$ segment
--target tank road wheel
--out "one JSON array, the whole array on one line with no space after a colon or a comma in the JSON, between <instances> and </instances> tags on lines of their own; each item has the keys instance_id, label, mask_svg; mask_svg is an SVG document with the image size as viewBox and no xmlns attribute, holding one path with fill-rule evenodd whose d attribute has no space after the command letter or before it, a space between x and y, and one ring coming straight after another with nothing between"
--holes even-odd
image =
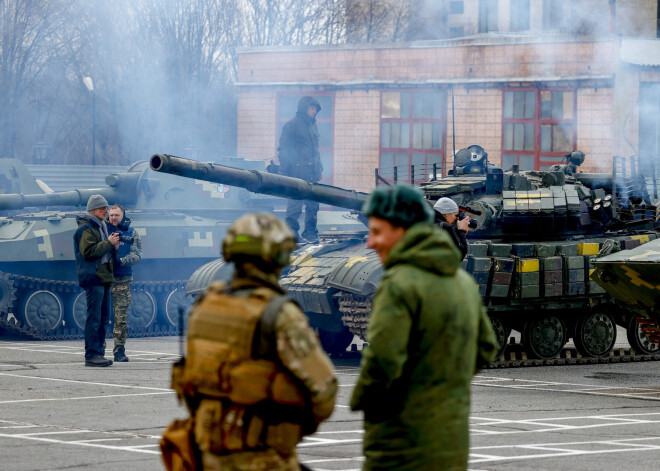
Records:
<instances>
[{"instance_id":1,"label":"tank road wheel","mask_svg":"<svg viewBox=\"0 0 660 471\"><path fill-rule=\"evenodd\" d=\"M511 330L502 320L499 316L495 316L490 317L490 318L496 337L499 347L498 351L496 356L499 357L503 353L505 349L507 344L507 340Z\"/></svg>"},{"instance_id":2,"label":"tank road wheel","mask_svg":"<svg viewBox=\"0 0 660 471\"><path fill-rule=\"evenodd\" d=\"M187 326L187 322L188 312L193 302L193 296L185 297L185 288L179 287L170 292L167 297L165 305L165 309L166 319L170 325L178 328L181 327L185 330ZM183 322L183 326L180 326L179 315L178 311L180 306L184 309Z\"/></svg>"},{"instance_id":3,"label":"tank road wheel","mask_svg":"<svg viewBox=\"0 0 660 471\"><path fill-rule=\"evenodd\" d=\"M74 301L72 310L73 310L72 316L75 324L80 330L84 331L86 322L87 312L87 308L86 295L85 290L77 295Z\"/></svg>"},{"instance_id":4,"label":"tank road wheel","mask_svg":"<svg viewBox=\"0 0 660 471\"><path fill-rule=\"evenodd\" d=\"M63 312L62 303L59 297L51 291L44 290L40 290L31 293L25 302L23 312L25 322L32 328L38 331L49 331L53 330L61 323Z\"/></svg>"},{"instance_id":5,"label":"tank road wheel","mask_svg":"<svg viewBox=\"0 0 660 471\"><path fill-rule=\"evenodd\" d=\"M131 294L131 301L127 313L127 324L130 329L146 329L152 325L156 316L156 304L154 298L149 292L141 290L134 290Z\"/></svg>"},{"instance_id":6,"label":"tank road wheel","mask_svg":"<svg viewBox=\"0 0 660 471\"><path fill-rule=\"evenodd\" d=\"M557 357L567 342L566 331L563 321L556 316L551 315L531 320L526 322L523 329L523 343L529 350L531 354L540 359L551 359Z\"/></svg>"},{"instance_id":7,"label":"tank road wheel","mask_svg":"<svg viewBox=\"0 0 660 471\"><path fill-rule=\"evenodd\" d=\"M630 345L636 352L644 354L657 354L660 350L660 344L653 341L642 331L642 326L651 325L658 329L658 324L650 320L640 316L632 316L627 329L627 337Z\"/></svg>"},{"instance_id":8,"label":"tank road wheel","mask_svg":"<svg viewBox=\"0 0 660 471\"><path fill-rule=\"evenodd\" d=\"M348 329L337 332L332 332L320 329L318 331L320 343L324 351L331 356L336 357L345 354L346 350L353 340L354 336Z\"/></svg>"},{"instance_id":9,"label":"tank road wheel","mask_svg":"<svg viewBox=\"0 0 660 471\"><path fill-rule=\"evenodd\" d=\"M616 339L616 324L613 317L610 314L601 312L590 312L579 317L576 327L574 341L576 348L583 356L592 357L600 357L608 355L614 346Z\"/></svg>"}]
</instances>

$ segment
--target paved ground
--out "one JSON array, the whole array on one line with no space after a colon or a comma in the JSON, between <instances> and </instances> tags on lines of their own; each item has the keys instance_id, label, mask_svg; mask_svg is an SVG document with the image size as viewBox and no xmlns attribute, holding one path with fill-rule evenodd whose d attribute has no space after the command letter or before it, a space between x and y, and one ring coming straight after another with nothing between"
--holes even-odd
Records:
<instances>
[{"instance_id":1,"label":"paved ground","mask_svg":"<svg viewBox=\"0 0 660 471\"><path fill-rule=\"evenodd\" d=\"M83 367L83 341L44 342L0 340L0 469L8 471L74 469L116 470L121 469L162 470L157 443L164 428L173 418L186 415L168 387L171 362L179 356L176 338L147 339L129 339L127 352L132 361L101 369ZM660 463L660 363L641 363L546 367L487 370L474 379L471 425L470 470L657 470ZM315 470L356 470L361 468L361 415L349 412L347 405L358 371L358 359L336 361L340 395L335 413L319 432L301 444L299 450L302 461Z\"/></svg>"}]
</instances>

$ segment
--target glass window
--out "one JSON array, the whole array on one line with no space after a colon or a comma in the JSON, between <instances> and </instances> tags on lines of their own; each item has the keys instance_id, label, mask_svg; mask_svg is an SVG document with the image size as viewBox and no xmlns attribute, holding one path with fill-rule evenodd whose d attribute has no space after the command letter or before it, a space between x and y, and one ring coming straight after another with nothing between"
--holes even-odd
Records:
<instances>
[{"instance_id":1,"label":"glass window","mask_svg":"<svg viewBox=\"0 0 660 471\"><path fill-rule=\"evenodd\" d=\"M464 1L450 1L450 14L463 14L464 12Z\"/></svg>"},{"instance_id":2,"label":"glass window","mask_svg":"<svg viewBox=\"0 0 660 471\"><path fill-rule=\"evenodd\" d=\"M381 147L387 148L391 147L391 131L392 123L387 122L383 122L381 125Z\"/></svg>"},{"instance_id":3,"label":"glass window","mask_svg":"<svg viewBox=\"0 0 660 471\"><path fill-rule=\"evenodd\" d=\"M520 155L519 158L519 166L520 170L534 170L535 166L534 165L534 156L532 155Z\"/></svg>"},{"instance_id":4,"label":"glass window","mask_svg":"<svg viewBox=\"0 0 660 471\"><path fill-rule=\"evenodd\" d=\"M507 90L503 91L502 128L503 169L510 165L514 158L521 169L540 168L540 163L548 158L548 162L558 163L564 154L574 149L575 115L575 92L569 90L530 89L526 90Z\"/></svg>"},{"instance_id":5,"label":"glass window","mask_svg":"<svg viewBox=\"0 0 660 471\"><path fill-rule=\"evenodd\" d=\"M332 146L332 122L317 121L317 128L319 132L319 148L328 148Z\"/></svg>"},{"instance_id":6,"label":"glass window","mask_svg":"<svg viewBox=\"0 0 660 471\"><path fill-rule=\"evenodd\" d=\"M530 0L511 0L510 5L510 27L511 31L528 31L530 28Z\"/></svg>"},{"instance_id":7,"label":"glass window","mask_svg":"<svg viewBox=\"0 0 660 471\"><path fill-rule=\"evenodd\" d=\"M382 105L381 118L401 118L401 104L400 93L383 92L382 97Z\"/></svg>"},{"instance_id":8,"label":"glass window","mask_svg":"<svg viewBox=\"0 0 660 471\"><path fill-rule=\"evenodd\" d=\"M479 0L479 33L484 33L498 30L498 0Z\"/></svg>"},{"instance_id":9,"label":"glass window","mask_svg":"<svg viewBox=\"0 0 660 471\"><path fill-rule=\"evenodd\" d=\"M518 163L518 157L519 156L515 155L506 154L502 156L502 169L505 171L509 170L513 165L517 165Z\"/></svg>"},{"instance_id":10,"label":"glass window","mask_svg":"<svg viewBox=\"0 0 660 471\"><path fill-rule=\"evenodd\" d=\"M432 163L442 163L445 126L446 100L444 91L413 90L409 91L384 91L381 95L381 131L380 142L381 146L380 173L384 178L393 178L394 173L393 168L397 166L397 180L411 182L410 167L414 165L416 174L411 180L420 181L425 179L424 175L432 173Z\"/></svg>"}]
</instances>

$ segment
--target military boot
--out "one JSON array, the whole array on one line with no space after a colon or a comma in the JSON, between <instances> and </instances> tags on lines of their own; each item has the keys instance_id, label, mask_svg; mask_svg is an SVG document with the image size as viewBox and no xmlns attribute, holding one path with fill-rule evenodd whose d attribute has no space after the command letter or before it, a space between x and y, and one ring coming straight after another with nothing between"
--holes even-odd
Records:
<instances>
[{"instance_id":1,"label":"military boot","mask_svg":"<svg viewBox=\"0 0 660 471\"><path fill-rule=\"evenodd\" d=\"M123 346L119 346L114 353L114 361L117 362L128 362L129 360L127 356L125 354L125 350Z\"/></svg>"}]
</instances>

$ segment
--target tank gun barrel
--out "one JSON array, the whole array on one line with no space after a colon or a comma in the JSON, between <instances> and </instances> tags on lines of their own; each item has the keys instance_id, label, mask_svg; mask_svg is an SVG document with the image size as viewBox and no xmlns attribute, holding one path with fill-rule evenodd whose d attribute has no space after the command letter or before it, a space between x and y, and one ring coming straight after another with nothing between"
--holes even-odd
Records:
<instances>
[{"instance_id":1,"label":"tank gun barrel","mask_svg":"<svg viewBox=\"0 0 660 471\"><path fill-rule=\"evenodd\" d=\"M10 194L0 194L0 210L15 210L30 207L61 206L85 206L90 196L96 194L104 196L110 204L134 204L137 197L137 184L140 174L136 172L130 174L110 175L106 177L106 181L110 186L105 188L89 189L80 189L70 191L28 195L16 193Z\"/></svg>"},{"instance_id":2,"label":"tank gun barrel","mask_svg":"<svg viewBox=\"0 0 660 471\"><path fill-rule=\"evenodd\" d=\"M171 155L161 154L156 154L151 157L150 164L153 171L168 173L185 177L243 188L256 193L301 200L311 200L347 209L360 210L368 195L364 193L323 184L313 183L301 179L255 170L245 170L217 164L201 162Z\"/></svg>"}]
</instances>

